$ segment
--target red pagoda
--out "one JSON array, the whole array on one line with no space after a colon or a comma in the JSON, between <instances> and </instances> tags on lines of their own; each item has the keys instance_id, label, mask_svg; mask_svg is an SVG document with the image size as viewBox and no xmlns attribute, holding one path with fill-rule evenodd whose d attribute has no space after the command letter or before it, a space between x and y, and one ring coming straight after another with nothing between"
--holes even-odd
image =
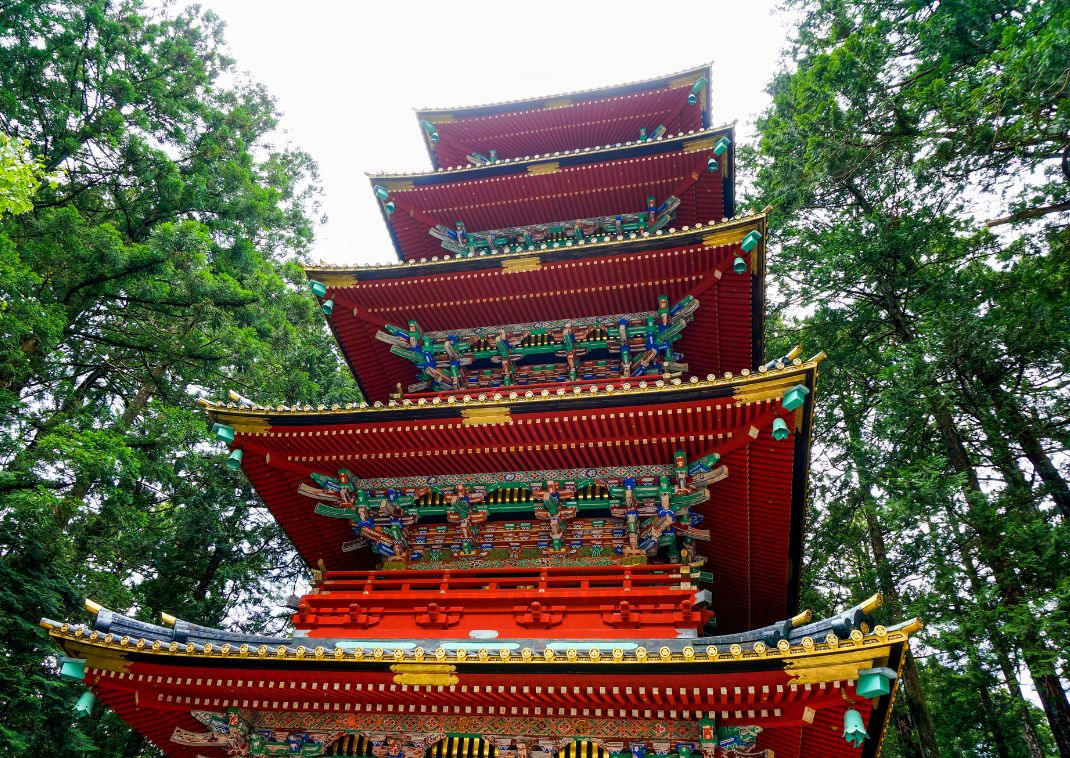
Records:
<instances>
[{"instance_id":1,"label":"red pagoda","mask_svg":"<svg viewBox=\"0 0 1070 758\"><path fill-rule=\"evenodd\" d=\"M540 99L416 114L435 169L425 173L373 176L369 182L400 259L386 266L308 268L310 283L366 400L346 407L261 407L246 400L206 406L214 429L313 571L313 590L294 604L292 637L256 637L194 625L167 615L157 625L87 603L92 624L41 621L66 653L62 674L85 681L82 711L98 698L169 756L370 755L389 758L608 756L641 758L878 756L912 622L883 627L875 622L880 596L819 622L797 607L812 415L820 355L805 361L798 350L767 362L762 350L766 215L734 215L734 127L711 125L707 67L637 83Z\"/></svg>"}]
</instances>

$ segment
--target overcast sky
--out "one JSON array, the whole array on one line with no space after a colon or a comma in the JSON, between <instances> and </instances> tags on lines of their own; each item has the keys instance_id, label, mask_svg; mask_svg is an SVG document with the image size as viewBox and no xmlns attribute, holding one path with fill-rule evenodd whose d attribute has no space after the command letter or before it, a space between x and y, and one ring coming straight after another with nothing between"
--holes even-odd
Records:
<instances>
[{"instance_id":1,"label":"overcast sky","mask_svg":"<svg viewBox=\"0 0 1070 758\"><path fill-rule=\"evenodd\" d=\"M426 170L431 166L412 109L419 107L452 107L540 96L645 79L713 62L713 123L739 121L740 138L767 101L763 88L774 72L788 29L787 20L776 13L773 0L650 2L367 2L268 0L200 0L227 22L227 39L240 67L268 86L284 114L282 125L288 139L310 153L320 165L327 223L318 230L313 262L365 263L394 260L393 250L364 172Z\"/></svg>"}]
</instances>

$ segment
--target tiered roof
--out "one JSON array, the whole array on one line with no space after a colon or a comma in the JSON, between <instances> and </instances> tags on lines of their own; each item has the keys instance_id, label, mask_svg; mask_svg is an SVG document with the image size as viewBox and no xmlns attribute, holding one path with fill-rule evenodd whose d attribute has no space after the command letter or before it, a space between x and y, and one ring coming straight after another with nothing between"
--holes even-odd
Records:
<instances>
[{"instance_id":1,"label":"tiered roof","mask_svg":"<svg viewBox=\"0 0 1070 758\"><path fill-rule=\"evenodd\" d=\"M84 673L106 705L174 758L225 757L255 730L306 735L322 746L356 733L370 738L390 732L443 733L499 733L506 725L538 738L565 737L562 746L574 740L579 719L589 738L612 743L631 732L633 739L697 741L699 720L715 718L718 726L760 726L758 747L788 758L876 757L895 693L870 698L858 695L860 672L884 670L893 675L901 667L909 636L921 626L917 620L891 627L875 626L871 614L881 603L879 596L834 617L816 622L790 619L751 634L687 639L553 643L545 638L450 642L437 639L351 640L254 637L207 629L171 619L172 627L149 624L101 609L91 626L41 622L68 655L83 662ZM874 734L861 751L846 744L841 736L844 702L848 701Z\"/></svg>"},{"instance_id":2,"label":"tiered roof","mask_svg":"<svg viewBox=\"0 0 1070 758\"><path fill-rule=\"evenodd\" d=\"M411 318L427 332L484 328L492 334L505 316L510 324L529 324L654 311L662 294L673 304L689 296L699 300L694 318L675 347L688 363L688 372L701 376L752 369L763 360L763 327L766 217L759 213L724 222L700 223L643 235L633 232L620 239L540 246L535 249L466 258L436 256L440 260L381 266L318 266L305 269L309 278L326 285L324 300L334 303L328 321L366 399L385 400L400 384L407 385L414 376L412 363L385 350L376 336L388 323L404 327ZM756 231L760 241L749 253L743 249L743 239ZM737 274L732 268L740 256L746 263L746 271Z\"/></svg>"},{"instance_id":3,"label":"tiered roof","mask_svg":"<svg viewBox=\"0 0 1070 758\"><path fill-rule=\"evenodd\" d=\"M671 134L709 127L710 69L704 66L674 74L622 85L507 102L456 108L420 108L416 113L432 164L436 169L468 165L468 156L474 153L489 155L492 150L503 159L637 140L642 128L652 134L660 124Z\"/></svg>"},{"instance_id":4,"label":"tiered roof","mask_svg":"<svg viewBox=\"0 0 1070 758\"><path fill-rule=\"evenodd\" d=\"M818 359L777 368L701 380L634 380L611 385L537 390L514 389L476 397L376 403L371 406L317 410L208 406L212 419L236 429L235 446L243 450L242 468L306 561L315 567L322 560L329 570L371 568L376 557L366 550L345 550L354 537L346 521L315 516L315 503L298 491L313 473L328 474L346 468L360 478L436 476L446 482L448 476L488 472L522 478L518 472L544 472L527 478L553 478L552 471L671 464L675 452L682 449L691 461L717 452L729 476L710 486L710 499L695 508L717 540L695 544L716 579L710 586L720 630L739 631L768 623L797 610L804 494L807 477L812 391L796 411L784 411L781 398L794 386L815 389ZM773 418L787 418L791 435L782 442L771 438Z\"/></svg>"},{"instance_id":5,"label":"tiered roof","mask_svg":"<svg viewBox=\"0 0 1070 758\"><path fill-rule=\"evenodd\" d=\"M673 224L678 228L733 216L734 126L728 125L653 139L523 157L487 164L427 173L377 174L370 177L399 257L403 260L429 259L443 254L442 244L429 231L439 225L452 230L460 220L471 235L534 224L570 223L577 220L642 212L651 196L659 205L674 197L680 200Z\"/></svg>"},{"instance_id":6,"label":"tiered roof","mask_svg":"<svg viewBox=\"0 0 1070 758\"><path fill-rule=\"evenodd\" d=\"M256 637L198 626L164 615L164 627L90 605L93 626L41 622L70 656L65 675L81 679L136 729L173 756L368 754L416 758L429 746L438 757L610 756L637 740L660 757L730 744L792 758L859 755L842 737L870 735L860 754L877 756L913 622L887 628L874 623L879 596L822 622L797 609L814 394L821 356L763 361L765 213L734 218L733 127L710 128L707 68L629 85L488 106L417 112L436 171L370 178L402 263L375 267L310 267L307 275L367 402L343 406L259 406L250 400L206 406L217 433L314 573L314 589L294 606L294 637ZM379 744L402 733L408 745Z\"/></svg>"}]
</instances>

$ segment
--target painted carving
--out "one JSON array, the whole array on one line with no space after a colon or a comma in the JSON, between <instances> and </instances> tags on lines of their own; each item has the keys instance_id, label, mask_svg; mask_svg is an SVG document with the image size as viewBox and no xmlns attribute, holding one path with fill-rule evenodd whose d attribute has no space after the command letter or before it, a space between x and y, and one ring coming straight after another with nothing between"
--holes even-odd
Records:
<instances>
[{"instance_id":1,"label":"painted carving","mask_svg":"<svg viewBox=\"0 0 1070 758\"><path fill-rule=\"evenodd\" d=\"M409 392L451 392L528 384L559 383L563 381L598 380L684 372L687 368L672 347L692 320L699 304L691 295L670 307L667 296L661 296L655 311L530 324L514 324L464 330L424 332L414 320L409 320L407 328L386 324L375 336L390 346L390 352L413 363L418 372L417 382L408 387ZM528 361L523 366L517 365L530 357L542 362Z\"/></svg>"}]
</instances>

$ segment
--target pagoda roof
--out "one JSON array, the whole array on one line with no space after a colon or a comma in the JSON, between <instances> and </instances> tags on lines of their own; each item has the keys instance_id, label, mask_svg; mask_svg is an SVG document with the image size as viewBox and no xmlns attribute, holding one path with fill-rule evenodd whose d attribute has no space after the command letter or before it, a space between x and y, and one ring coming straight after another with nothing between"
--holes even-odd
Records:
<instances>
[{"instance_id":1,"label":"pagoda roof","mask_svg":"<svg viewBox=\"0 0 1070 758\"><path fill-rule=\"evenodd\" d=\"M451 108L417 108L416 115L421 124L434 124L437 141L432 141L431 132L422 127L421 132L434 167L465 165L471 152L486 154L495 149L501 159L566 149L590 147L605 143L623 142L638 137L640 127L652 132L659 124L674 133L709 126L711 67L706 65L672 74L624 84L497 103ZM703 77L706 81L694 106L687 103L693 85Z\"/></svg>"},{"instance_id":2,"label":"pagoda roof","mask_svg":"<svg viewBox=\"0 0 1070 758\"><path fill-rule=\"evenodd\" d=\"M458 220L463 221L470 233L538 223L552 223L641 211L651 195L660 203L672 195L682 200L673 220L676 227L730 217L734 212L734 123L645 141L635 141L501 160L496 163L428 172L369 174L370 185L386 190L395 210L389 214L381 201L380 208L400 259L428 259L443 252L439 242L428 230L438 224L452 229ZM731 142L714 172L706 166L716 143L724 136Z\"/></svg>"},{"instance_id":3,"label":"pagoda roof","mask_svg":"<svg viewBox=\"0 0 1070 758\"><path fill-rule=\"evenodd\" d=\"M773 642L759 632L737 637L661 638L633 642L597 641L558 644L549 639L447 640L381 640L263 638L201 627L172 619L172 627L152 624L100 609L91 625L42 620L41 624L67 655L84 663L84 682L104 703L167 754L181 758L223 755L227 745L183 744L172 736L204 732L204 711L219 713L231 708L265 726L289 724L289 730L338 735L358 725L367 732L406 731L397 714L409 713L416 724L435 726L411 731L465 732L455 725L472 721L475 710L490 717L528 715L538 718L618 719L609 726L641 729L651 719L674 725L713 717L719 725L761 726L756 747L789 758L859 756L839 735L847 700L859 712L870 735L860 755L877 756L895 692L868 699L855 693L862 672L878 668L899 672L910 636L922 626L917 620L890 626L875 625L870 614L880 602L879 596L830 618L792 629ZM385 710L392 714L393 729L378 728L371 718Z\"/></svg>"},{"instance_id":4,"label":"pagoda roof","mask_svg":"<svg viewBox=\"0 0 1070 758\"><path fill-rule=\"evenodd\" d=\"M342 550L353 534L345 520L315 516L315 504L297 490L314 473L325 474L347 467L357 478L464 475L481 472L525 472L610 466L638 466L671 462L675 451L681 448L691 461L716 451L729 472L727 479L710 486L711 499L691 510L702 515L716 540L695 544L715 577L711 587L720 630L737 631L770 622L797 609L804 500L807 479L813 393L820 355L810 361L733 376L648 381L641 378L610 385L538 390L515 390L488 395L379 402L326 409L207 406L213 420L235 428L234 446L243 448L242 468L305 560L315 566L321 559L329 570L372 568L373 553ZM785 412L779 401L787 390L801 383L810 391L800 409ZM774 442L769 433L774 417L786 417L793 432L787 440Z\"/></svg>"},{"instance_id":5,"label":"pagoda roof","mask_svg":"<svg viewBox=\"0 0 1070 758\"><path fill-rule=\"evenodd\" d=\"M388 323L403 326L412 318L425 330L442 331L479 328L518 323L535 323L653 311L659 295L666 295L672 304L689 295L700 301L694 319L676 345L693 374L704 375L753 368L763 359L764 295L766 215L762 212L719 223L659 231L652 234L631 233L619 240L543 244L538 249L463 258L445 255L441 260L373 266L306 266L307 277L324 283L334 307L327 320L365 398L384 401L397 385L410 383L416 374L412 363L390 352L375 336ZM754 230L763 237L751 253L742 252L741 240ZM747 273L740 275L732 270L737 255L749 261Z\"/></svg>"}]
</instances>

